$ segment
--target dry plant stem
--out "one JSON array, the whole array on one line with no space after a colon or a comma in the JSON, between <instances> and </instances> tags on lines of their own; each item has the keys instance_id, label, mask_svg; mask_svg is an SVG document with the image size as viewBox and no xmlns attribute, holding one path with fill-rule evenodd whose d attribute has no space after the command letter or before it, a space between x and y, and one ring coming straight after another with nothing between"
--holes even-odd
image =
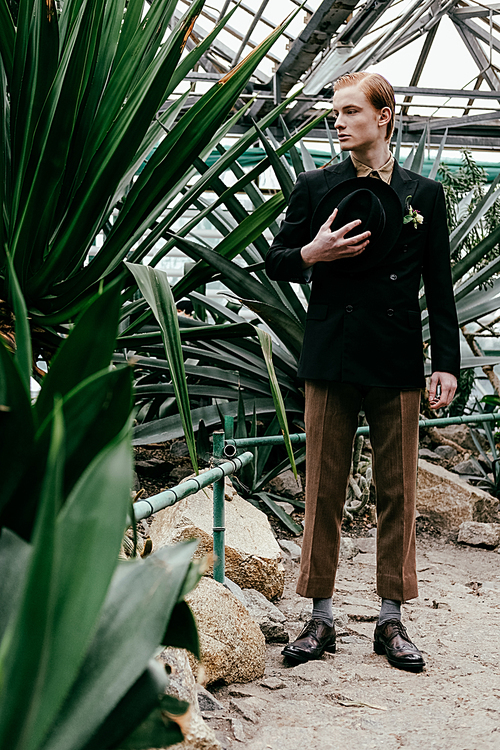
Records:
<instances>
[{"instance_id":1,"label":"dry plant stem","mask_svg":"<svg viewBox=\"0 0 500 750\"><path fill-rule=\"evenodd\" d=\"M444 437L440 434L437 428L432 427L428 429L428 434L432 441L441 445L444 445L452 447L460 453L464 454L468 452L464 448L454 441Z\"/></svg>"},{"instance_id":2,"label":"dry plant stem","mask_svg":"<svg viewBox=\"0 0 500 750\"><path fill-rule=\"evenodd\" d=\"M475 339L475 334L467 331L466 326L462 326L461 329L464 336L470 348L474 355L479 357L484 355ZM489 380L496 394L500 396L500 380L494 372L493 366L489 365L484 365L482 369L484 373Z\"/></svg>"}]
</instances>

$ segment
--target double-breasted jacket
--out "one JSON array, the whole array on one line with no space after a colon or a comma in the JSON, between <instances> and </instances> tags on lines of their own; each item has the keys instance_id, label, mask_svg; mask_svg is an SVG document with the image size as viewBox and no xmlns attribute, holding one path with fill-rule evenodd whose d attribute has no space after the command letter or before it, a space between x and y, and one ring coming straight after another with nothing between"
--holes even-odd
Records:
<instances>
[{"instance_id":1,"label":"double-breasted jacket","mask_svg":"<svg viewBox=\"0 0 500 750\"><path fill-rule=\"evenodd\" d=\"M369 386L408 388L424 387L424 361L419 293L423 278L430 326L432 370L452 373L458 377L460 365L459 338L451 275L449 245L444 194L441 184L395 165L390 183L401 200L401 220L407 212L408 204L422 213L423 223L415 227L413 222L404 224L396 244L378 265L364 272L348 273L338 271L335 262L318 262L312 267L311 292L304 338L298 373L301 378L348 382ZM270 279L306 283L300 249L312 240L311 220L315 209L322 197L339 182L356 177L353 161L349 158L337 165L300 174L293 191L285 218L266 257L266 270Z\"/></svg>"}]
</instances>

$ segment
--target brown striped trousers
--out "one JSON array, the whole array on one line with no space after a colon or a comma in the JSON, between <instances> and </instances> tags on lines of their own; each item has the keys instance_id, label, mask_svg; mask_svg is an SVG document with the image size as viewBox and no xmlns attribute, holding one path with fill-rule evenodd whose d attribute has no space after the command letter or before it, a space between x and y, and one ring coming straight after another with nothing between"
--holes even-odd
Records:
<instances>
[{"instance_id":1,"label":"brown striped trousers","mask_svg":"<svg viewBox=\"0 0 500 750\"><path fill-rule=\"evenodd\" d=\"M324 598L332 596L339 556L341 524L359 411L363 409L370 427L370 440L373 451L373 475L377 492L377 592L380 597L402 601L418 596L416 568L415 535L415 518L420 390L403 390L315 380L306 382L306 497L305 528L297 593L305 597Z\"/></svg>"}]
</instances>

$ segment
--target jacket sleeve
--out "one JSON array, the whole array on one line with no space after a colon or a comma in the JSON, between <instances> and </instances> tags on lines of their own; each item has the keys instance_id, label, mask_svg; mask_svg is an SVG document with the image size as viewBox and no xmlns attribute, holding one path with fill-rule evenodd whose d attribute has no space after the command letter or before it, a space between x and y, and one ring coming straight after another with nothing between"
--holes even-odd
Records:
<instances>
[{"instance_id":1,"label":"jacket sleeve","mask_svg":"<svg viewBox=\"0 0 500 750\"><path fill-rule=\"evenodd\" d=\"M446 209L444 193L442 185L438 183L438 190L429 227L427 244L425 249L422 272L425 288L430 328L432 371L447 372L459 377L460 372L460 348L458 323L455 305L451 272L449 238L446 217Z\"/></svg>"},{"instance_id":2,"label":"jacket sleeve","mask_svg":"<svg viewBox=\"0 0 500 750\"><path fill-rule=\"evenodd\" d=\"M300 252L303 246L311 241L310 230L311 212L309 191L305 173L300 173L291 195L285 218L266 256L266 272L270 279L281 281L290 281L300 283L305 283L309 280L311 273L304 275Z\"/></svg>"}]
</instances>

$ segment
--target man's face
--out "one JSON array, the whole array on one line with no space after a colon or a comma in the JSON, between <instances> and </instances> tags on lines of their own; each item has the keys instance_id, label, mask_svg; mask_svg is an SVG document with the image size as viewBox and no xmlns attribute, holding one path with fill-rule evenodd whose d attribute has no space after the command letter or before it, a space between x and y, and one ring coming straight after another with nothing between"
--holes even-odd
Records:
<instances>
[{"instance_id":1,"label":"man's face","mask_svg":"<svg viewBox=\"0 0 500 750\"><path fill-rule=\"evenodd\" d=\"M350 86L334 92L333 101L334 116L336 116L336 122L335 126L342 151L368 148L385 140L387 124L387 119L384 115L391 112L386 108L379 110L375 109L359 86Z\"/></svg>"}]
</instances>

